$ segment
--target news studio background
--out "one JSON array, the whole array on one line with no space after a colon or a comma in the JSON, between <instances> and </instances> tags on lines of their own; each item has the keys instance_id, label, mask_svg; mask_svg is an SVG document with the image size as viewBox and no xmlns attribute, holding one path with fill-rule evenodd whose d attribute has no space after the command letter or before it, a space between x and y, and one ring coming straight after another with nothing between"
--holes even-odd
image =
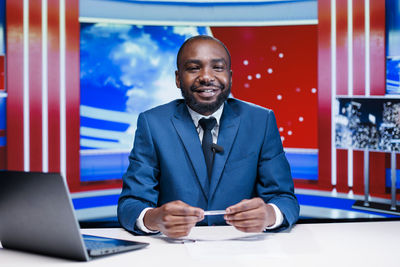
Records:
<instances>
[{"instance_id":1,"label":"news studio background","mask_svg":"<svg viewBox=\"0 0 400 267\"><path fill-rule=\"evenodd\" d=\"M325 22L321 19L325 14L322 7L308 22L251 25L247 22L239 22L234 25L200 25L193 22L177 23L154 21L122 21L98 18L86 19L80 18L79 31L80 98L79 111L79 155L74 155L74 159L79 161L79 175L66 177L71 189L73 201L78 217L82 222L103 221L116 222L116 206L122 183L121 178L128 165L128 154L132 148L138 113L180 97L180 91L176 88L174 75L177 50L186 38L200 34L215 36L226 44L232 55L233 82L232 97L251 102L274 110L285 151L290 164L297 197L301 205L301 219L346 219L395 217L399 215L377 210L361 210L353 207L355 202L364 199L363 176L356 173L364 167L357 160L357 153L367 150L378 153L381 168L378 176L372 177L369 200L384 203L390 203L391 176L389 154L393 151L399 151L399 144L392 141L399 139L400 85L399 71L400 41L398 34L400 15L394 12L396 1L386 1L386 28L379 28L386 36L386 91L382 97L368 97L368 94L353 96L343 92L338 77L338 88L332 104L321 96L325 80L320 77L331 65L322 61L326 48L323 47L324 37L320 32ZM0 90L0 169L6 169L7 134L6 111L7 89ZM325 142L324 127L321 115L327 108L332 110L332 132L335 154L338 160L334 162L327 158L321 144ZM354 180L348 180L349 156L354 149ZM338 169L336 180L324 175L324 171L328 165ZM339 58L342 47L339 41L337 49ZM340 26L340 7L337 18ZM354 24L361 19L354 16ZM341 170L344 161L347 170ZM0 58L5 59L5 51ZM395 188L400 187L398 180Z\"/></svg>"}]
</instances>

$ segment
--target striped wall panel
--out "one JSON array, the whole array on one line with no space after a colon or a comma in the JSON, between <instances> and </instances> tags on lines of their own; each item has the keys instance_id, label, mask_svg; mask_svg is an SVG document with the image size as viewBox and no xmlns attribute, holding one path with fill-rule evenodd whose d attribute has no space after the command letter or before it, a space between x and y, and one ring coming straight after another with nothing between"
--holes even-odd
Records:
<instances>
[{"instance_id":1,"label":"striped wall panel","mask_svg":"<svg viewBox=\"0 0 400 267\"><path fill-rule=\"evenodd\" d=\"M336 149L334 143L334 131L332 110L334 98L339 95L348 96L372 96L385 94L385 1L359 0L327 0L318 2L319 32L318 57L318 71L319 101L318 105L319 117L318 121L319 153L319 177L318 188L347 193L364 194L364 181L363 164L364 152L342 149ZM371 195L387 197L385 190L385 153L370 152L370 188Z\"/></svg>"},{"instance_id":2,"label":"striped wall panel","mask_svg":"<svg viewBox=\"0 0 400 267\"><path fill-rule=\"evenodd\" d=\"M7 67L6 71L7 107L7 169L14 170L53 172L61 172L73 189L75 180L79 182L79 15L79 0L14 0L6 2L6 20Z\"/></svg>"}]
</instances>

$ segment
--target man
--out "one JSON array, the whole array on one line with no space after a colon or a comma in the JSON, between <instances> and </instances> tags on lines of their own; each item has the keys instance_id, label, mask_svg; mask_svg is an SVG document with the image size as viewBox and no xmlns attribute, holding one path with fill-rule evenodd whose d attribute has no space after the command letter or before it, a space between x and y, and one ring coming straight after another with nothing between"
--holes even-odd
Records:
<instances>
[{"instance_id":1,"label":"man","mask_svg":"<svg viewBox=\"0 0 400 267\"><path fill-rule=\"evenodd\" d=\"M144 112L139 115L133 150L129 156L130 164L123 178L123 187L118 206L119 221L124 228L137 234L154 233L161 232L170 237L186 236L195 225L212 225L229 224L244 232L261 232L269 229L280 230L291 226L297 221L299 212L298 202L293 192L293 183L288 162L285 156L273 111L234 99L228 99L232 82L231 59L227 48L218 40L209 36L196 36L187 40L180 48L177 58L176 84L181 90L184 100L177 100ZM204 210L222 210L226 211L226 215L212 216L204 216Z\"/></svg>"}]
</instances>

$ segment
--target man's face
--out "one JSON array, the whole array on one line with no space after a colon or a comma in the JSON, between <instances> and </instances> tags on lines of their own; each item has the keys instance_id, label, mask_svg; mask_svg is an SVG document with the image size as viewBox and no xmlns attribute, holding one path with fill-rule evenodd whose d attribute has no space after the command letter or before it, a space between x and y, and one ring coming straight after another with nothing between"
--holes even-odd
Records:
<instances>
[{"instance_id":1,"label":"man's face","mask_svg":"<svg viewBox=\"0 0 400 267\"><path fill-rule=\"evenodd\" d=\"M178 70L176 72L176 86L181 89L182 94L188 106L195 111L206 116L215 112L227 98L230 94L232 73L230 67L229 58L223 46L216 41L212 40L197 39L192 41L185 46L180 58Z\"/></svg>"}]
</instances>

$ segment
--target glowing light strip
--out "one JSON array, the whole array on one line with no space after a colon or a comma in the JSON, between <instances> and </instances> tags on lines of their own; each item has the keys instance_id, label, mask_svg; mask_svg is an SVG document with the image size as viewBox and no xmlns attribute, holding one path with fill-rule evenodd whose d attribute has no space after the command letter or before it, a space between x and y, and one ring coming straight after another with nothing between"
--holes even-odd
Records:
<instances>
[{"instance_id":1,"label":"glowing light strip","mask_svg":"<svg viewBox=\"0 0 400 267\"><path fill-rule=\"evenodd\" d=\"M66 41L65 18L65 0L60 0L60 171L62 176L66 179L66 122L66 79L65 74L66 76L65 65Z\"/></svg>"},{"instance_id":2,"label":"glowing light strip","mask_svg":"<svg viewBox=\"0 0 400 267\"><path fill-rule=\"evenodd\" d=\"M30 171L30 142L29 138L30 132L29 125L30 127L29 112L29 52L29 0L24 0L23 3L23 58L24 56L23 65L23 127L24 131L23 135L24 157L24 171Z\"/></svg>"},{"instance_id":3,"label":"glowing light strip","mask_svg":"<svg viewBox=\"0 0 400 267\"><path fill-rule=\"evenodd\" d=\"M365 0L365 94L366 96L370 96L370 2L369 0Z\"/></svg>"},{"instance_id":4,"label":"glowing light strip","mask_svg":"<svg viewBox=\"0 0 400 267\"><path fill-rule=\"evenodd\" d=\"M42 172L48 172L48 111L48 53L47 46L48 38L47 34L48 28L47 5L47 0L42 0Z\"/></svg>"},{"instance_id":5,"label":"glowing light strip","mask_svg":"<svg viewBox=\"0 0 400 267\"><path fill-rule=\"evenodd\" d=\"M131 124L135 124L136 120L132 118L134 117L132 113L116 111L109 110L88 106L84 105L80 105L80 114L82 117L86 117L91 119L95 119L109 121L121 123Z\"/></svg>"},{"instance_id":6,"label":"glowing light strip","mask_svg":"<svg viewBox=\"0 0 400 267\"><path fill-rule=\"evenodd\" d=\"M349 148L347 152L348 152L348 169L347 167L348 174L347 172L348 178L348 187L352 188L353 186L353 149Z\"/></svg>"},{"instance_id":7,"label":"glowing light strip","mask_svg":"<svg viewBox=\"0 0 400 267\"><path fill-rule=\"evenodd\" d=\"M125 153L130 153L131 151L131 149L126 149L126 147L123 149L96 149L80 150L80 155L82 156L101 155L122 154Z\"/></svg>"},{"instance_id":8,"label":"glowing light strip","mask_svg":"<svg viewBox=\"0 0 400 267\"><path fill-rule=\"evenodd\" d=\"M237 3L243 3L247 4L256 3L264 3L283 2L294 2L298 0L253 0L249 1L237 0L190 0L136 0L136 2L153 2L178 3L189 3L187 4L194 3L211 3L209 4L224 3L228 4Z\"/></svg>"},{"instance_id":9,"label":"glowing light strip","mask_svg":"<svg viewBox=\"0 0 400 267\"><path fill-rule=\"evenodd\" d=\"M348 0L348 94L349 96L353 96L353 13L352 0Z\"/></svg>"},{"instance_id":10,"label":"glowing light strip","mask_svg":"<svg viewBox=\"0 0 400 267\"><path fill-rule=\"evenodd\" d=\"M353 96L353 10L352 1L354 0L349 0L347 1L348 7L348 94L349 96ZM348 157L348 166L347 171L348 181L348 185L350 188L353 187L353 151L350 147L347 151Z\"/></svg>"},{"instance_id":11,"label":"glowing light strip","mask_svg":"<svg viewBox=\"0 0 400 267\"><path fill-rule=\"evenodd\" d=\"M287 153L291 153L306 154L316 154L318 153L318 149L310 149L306 148L308 149L298 148L292 148L284 147L284 151Z\"/></svg>"},{"instance_id":12,"label":"glowing light strip","mask_svg":"<svg viewBox=\"0 0 400 267\"><path fill-rule=\"evenodd\" d=\"M126 141L130 142L132 139L133 133L131 134L128 133L124 131L125 132L110 130L105 130L96 128L80 126L80 132L81 136L86 136L90 137L107 139L103 141L109 140Z\"/></svg>"},{"instance_id":13,"label":"glowing light strip","mask_svg":"<svg viewBox=\"0 0 400 267\"><path fill-rule=\"evenodd\" d=\"M336 156L335 135L334 111L333 109L335 105L336 93L336 0L331 0L331 183L334 187L337 183L336 170Z\"/></svg>"},{"instance_id":14,"label":"glowing light strip","mask_svg":"<svg viewBox=\"0 0 400 267\"><path fill-rule=\"evenodd\" d=\"M90 191L85 192L71 193L71 195L72 199L76 199L83 198L99 196L114 195L119 194L121 193L121 189L108 189L104 190L100 190Z\"/></svg>"},{"instance_id":15,"label":"glowing light strip","mask_svg":"<svg viewBox=\"0 0 400 267\"><path fill-rule=\"evenodd\" d=\"M112 23L117 24L140 25L156 25L187 26L275 26L298 25L318 25L318 19L292 20L282 20L260 21L197 21L172 21L162 20L158 21L144 20L118 19L108 18L86 17L80 17L78 22L85 23Z\"/></svg>"},{"instance_id":16,"label":"glowing light strip","mask_svg":"<svg viewBox=\"0 0 400 267\"><path fill-rule=\"evenodd\" d=\"M118 142L102 141L84 138L81 137L80 144L81 146L93 148L110 149L123 149L128 146L126 144Z\"/></svg>"}]
</instances>

